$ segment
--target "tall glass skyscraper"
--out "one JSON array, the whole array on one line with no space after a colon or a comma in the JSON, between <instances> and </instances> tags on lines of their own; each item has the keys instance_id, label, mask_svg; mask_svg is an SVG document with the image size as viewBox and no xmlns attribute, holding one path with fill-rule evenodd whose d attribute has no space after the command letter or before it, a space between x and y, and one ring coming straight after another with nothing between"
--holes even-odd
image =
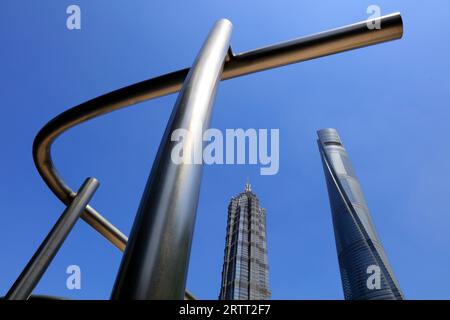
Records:
<instances>
[{"instance_id":1,"label":"tall glass skyscraper","mask_svg":"<svg viewBox=\"0 0 450 320\"><path fill-rule=\"evenodd\" d=\"M336 130L332 129L318 130L318 143L324 170L332 214L333 224L341 277L345 299L349 300L360 299L403 299L403 294L389 264L383 248L377 234L359 183L344 147Z\"/></svg>"},{"instance_id":2,"label":"tall glass skyscraper","mask_svg":"<svg viewBox=\"0 0 450 320\"><path fill-rule=\"evenodd\" d=\"M269 283L268 278L268 265L266 235L266 216L265 209L260 207L258 198L251 190L251 185L247 183L244 191L237 196L231 199L228 208L228 219L226 235L226 244L224 252L224 261L222 275L221 292L220 290L219 300L261 300L270 299Z\"/></svg>"}]
</instances>

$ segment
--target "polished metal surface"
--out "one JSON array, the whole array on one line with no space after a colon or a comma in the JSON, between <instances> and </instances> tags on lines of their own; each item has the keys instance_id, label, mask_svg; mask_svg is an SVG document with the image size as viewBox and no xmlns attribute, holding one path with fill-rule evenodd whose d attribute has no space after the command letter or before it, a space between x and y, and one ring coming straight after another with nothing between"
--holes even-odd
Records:
<instances>
[{"instance_id":1,"label":"polished metal surface","mask_svg":"<svg viewBox=\"0 0 450 320\"><path fill-rule=\"evenodd\" d=\"M222 80L233 78L251 73L320 57L387 41L401 38L403 33L402 19L400 13L396 13L375 19L363 21L358 23L290 41L235 55L230 50L222 75ZM62 113L45 125L36 136L33 146L33 155L36 167L45 182L55 195L65 204L69 204L75 194L59 174L53 163L51 155L51 146L55 139L63 132L85 121L118 109L126 107L147 100L173 93L179 90L189 71L187 68L125 87L85 102ZM93 208L88 206L83 214L82 218L119 249L123 251L127 242L127 237L110 223ZM375 20L380 21L381 29L368 29L367 24L371 24Z\"/></svg>"},{"instance_id":2,"label":"polished metal surface","mask_svg":"<svg viewBox=\"0 0 450 320\"><path fill-rule=\"evenodd\" d=\"M227 79L286 65L309 60L325 56L384 42L401 38L403 33L403 26L401 16L398 12L378 18L382 29L370 29L366 26L375 20L363 21L343 27L323 32L313 35L265 47L231 56L230 60L225 66L223 74L223 79Z\"/></svg>"},{"instance_id":3,"label":"polished metal surface","mask_svg":"<svg viewBox=\"0 0 450 320\"><path fill-rule=\"evenodd\" d=\"M6 295L5 300L27 300L43 275L56 254L78 219L81 215L92 197L99 186L99 182L94 178L87 178L68 207L64 211L56 223L13 285Z\"/></svg>"},{"instance_id":4,"label":"polished metal surface","mask_svg":"<svg viewBox=\"0 0 450 320\"><path fill-rule=\"evenodd\" d=\"M209 126L215 96L229 47L232 25L230 21L222 19L215 24L199 53L183 84L173 110L151 171L121 264L111 299L131 299L135 300L154 299L183 299L199 195L202 170L202 164L191 160L177 163L172 159L172 151L179 142L171 140L171 136L174 131L180 129L185 130L191 134L184 141L183 154L194 156L197 147L202 156L202 141L203 133Z\"/></svg>"}]
</instances>

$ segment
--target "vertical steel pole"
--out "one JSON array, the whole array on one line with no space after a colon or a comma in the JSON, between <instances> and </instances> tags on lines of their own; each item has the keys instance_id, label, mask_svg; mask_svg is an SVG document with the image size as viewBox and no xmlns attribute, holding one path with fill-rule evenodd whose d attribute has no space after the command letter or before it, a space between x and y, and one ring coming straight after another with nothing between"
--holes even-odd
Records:
<instances>
[{"instance_id":1,"label":"vertical steel pole","mask_svg":"<svg viewBox=\"0 0 450 320\"><path fill-rule=\"evenodd\" d=\"M64 211L56 223L22 272L6 295L5 299L10 300L27 300L43 275L56 254L78 219L85 209L100 183L94 178L87 178L71 203Z\"/></svg>"},{"instance_id":2,"label":"vertical steel pole","mask_svg":"<svg viewBox=\"0 0 450 320\"><path fill-rule=\"evenodd\" d=\"M198 142L202 148L200 132L208 128L215 95L229 47L232 25L230 21L223 19L215 23L184 82L162 140L137 213L112 294L112 299L183 299L199 194L202 169L202 163L174 163L171 157L172 150L179 143L171 140L172 133L177 129L184 129L197 134L193 139L186 139L182 153L193 154Z\"/></svg>"}]
</instances>

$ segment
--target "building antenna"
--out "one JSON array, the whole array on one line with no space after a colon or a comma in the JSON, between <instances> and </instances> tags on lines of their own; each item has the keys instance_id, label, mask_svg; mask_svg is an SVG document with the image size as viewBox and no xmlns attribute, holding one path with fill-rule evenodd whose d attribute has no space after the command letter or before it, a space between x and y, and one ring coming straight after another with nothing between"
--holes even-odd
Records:
<instances>
[{"instance_id":1,"label":"building antenna","mask_svg":"<svg viewBox=\"0 0 450 320\"><path fill-rule=\"evenodd\" d=\"M249 181L249 177L247 176L245 188L245 192L251 192L251 185Z\"/></svg>"}]
</instances>

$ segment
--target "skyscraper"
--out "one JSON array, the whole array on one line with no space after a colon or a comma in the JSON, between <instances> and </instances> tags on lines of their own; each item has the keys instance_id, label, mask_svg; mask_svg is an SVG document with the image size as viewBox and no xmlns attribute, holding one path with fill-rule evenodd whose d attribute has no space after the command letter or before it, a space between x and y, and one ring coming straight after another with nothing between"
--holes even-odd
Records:
<instances>
[{"instance_id":1,"label":"skyscraper","mask_svg":"<svg viewBox=\"0 0 450 320\"><path fill-rule=\"evenodd\" d=\"M247 183L244 191L237 196L231 199L228 208L228 220L226 234L226 244L224 252L224 261L222 275L221 292L220 290L219 300L262 300L269 299L271 294L269 290L268 275L268 265L266 235L266 216L265 209L260 207L258 198L251 190L251 185Z\"/></svg>"},{"instance_id":2,"label":"skyscraper","mask_svg":"<svg viewBox=\"0 0 450 320\"><path fill-rule=\"evenodd\" d=\"M318 143L324 169L332 215L335 238L341 276L345 299L404 299L397 281L389 264L383 248L377 234L359 183L344 147L336 130L332 129L318 130Z\"/></svg>"}]
</instances>

